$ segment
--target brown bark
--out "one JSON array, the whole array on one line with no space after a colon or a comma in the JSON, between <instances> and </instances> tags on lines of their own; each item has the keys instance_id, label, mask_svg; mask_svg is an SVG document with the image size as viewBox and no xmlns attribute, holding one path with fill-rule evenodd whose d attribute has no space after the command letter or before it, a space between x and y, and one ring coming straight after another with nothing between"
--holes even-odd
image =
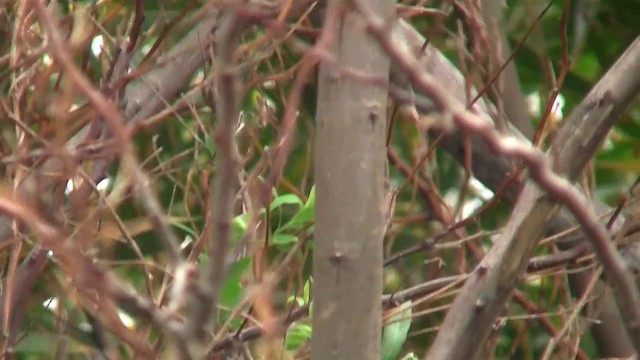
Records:
<instances>
[{"instance_id":1,"label":"brown bark","mask_svg":"<svg viewBox=\"0 0 640 360\"><path fill-rule=\"evenodd\" d=\"M495 97L499 97L504 107L504 111L510 123L514 125L519 131L529 139L533 138L534 132L533 126L530 118L527 112L527 104L521 88L515 64L512 60L504 69L496 81L498 84L495 88L500 90L496 91ZM492 59L491 75L497 72L504 61L508 58L512 51L511 47L506 36L503 31L503 12L505 6L503 0L487 0L481 3L483 17L491 40L495 41L499 41L500 45L496 45L500 50L500 59Z\"/></svg>"},{"instance_id":2,"label":"brown bark","mask_svg":"<svg viewBox=\"0 0 640 360\"><path fill-rule=\"evenodd\" d=\"M385 122L387 89L368 85L345 76L339 76L329 63L320 65L315 167L317 193L313 265L314 285L312 359L363 359L380 360L382 272L382 252L384 227ZM329 4L323 35L335 38L331 48L340 66L357 69L386 78L389 72L389 59L367 34L364 21L357 14L342 7L339 0ZM390 14L393 8L388 1L370 1L370 6L380 14Z\"/></svg>"}]
</instances>

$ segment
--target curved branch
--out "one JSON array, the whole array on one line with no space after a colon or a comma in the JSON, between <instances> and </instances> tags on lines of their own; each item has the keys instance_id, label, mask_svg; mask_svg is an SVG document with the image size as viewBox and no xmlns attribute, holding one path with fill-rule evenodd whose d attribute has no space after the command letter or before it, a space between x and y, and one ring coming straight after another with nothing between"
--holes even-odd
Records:
<instances>
[{"instance_id":1,"label":"curved branch","mask_svg":"<svg viewBox=\"0 0 640 360\"><path fill-rule=\"evenodd\" d=\"M576 190L551 170L551 161L539 151L514 138L501 138L489 124L481 118L465 111L461 104L452 99L431 76L419 72L421 65L407 50L396 47L387 34L384 23L368 12L365 6L359 8L366 14L373 32L398 64L407 72L415 87L426 93L440 110L450 114L457 125L473 132L493 150L503 154L515 155L529 165L532 177L550 193L551 198L532 184L528 185L520 197L510 224L496 245L477 269L458 298L443 325L449 331L440 333L429 354L435 358L471 358L477 355L484 341L478 341L478 333L486 339L494 321L508 298L517 278L522 271L544 227L559 208L557 204L559 200L569 207L590 236L610 279L618 291L618 302L636 348L640 348L640 337L638 333L640 296L633 279L620 256L612 245L604 228L598 224L595 214ZM615 121L617 117L637 93L640 84L638 79L627 80L623 86L616 86L615 79L620 79L620 69L625 68L625 73L638 73L640 45L637 40L621 58L618 62L567 120L566 131L557 137L552 152L554 168L572 179L576 177L593 154Z\"/></svg>"}]
</instances>

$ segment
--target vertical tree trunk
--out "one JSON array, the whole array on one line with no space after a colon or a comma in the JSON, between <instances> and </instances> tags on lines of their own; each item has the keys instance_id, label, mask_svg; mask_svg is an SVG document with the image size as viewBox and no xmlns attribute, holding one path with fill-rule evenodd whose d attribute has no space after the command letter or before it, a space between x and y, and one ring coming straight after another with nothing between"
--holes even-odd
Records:
<instances>
[{"instance_id":1,"label":"vertical tree trunk","mask_svg":"<svg viewBox=\"0 0 640 360\"><path fill-rule=\"evenodd\" d=\"M315 167L317 192L314 263L314 289L312 359L380 360L381 315L380 297L382 290L381 276L384 202L385 134L387 89L355 80L337 69L335 64L324 63L320 65ZM387 78L389 71L389 61L386 55L367 34L364 21L356 13L346 9L335 11L342 1L335 0L329 5L328 16L341 15L329 23L335 23L335 27L324 29L332 32L333 43L331 49L341 67ZM384 17L393 10L393 1L375 0L367 3Z\"/></svg>"}]
</instances>

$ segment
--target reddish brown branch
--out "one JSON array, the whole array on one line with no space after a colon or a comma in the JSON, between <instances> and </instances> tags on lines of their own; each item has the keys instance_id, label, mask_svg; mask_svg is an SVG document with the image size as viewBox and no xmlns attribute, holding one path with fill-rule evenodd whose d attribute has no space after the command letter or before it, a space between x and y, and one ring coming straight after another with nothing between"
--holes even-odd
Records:
<instances>
[{"instance_id":1,"label":"reddish brown branch","mask_svg":"<svg viewBox=\"0 0 640 360\"><path fill-rule=\"evenodd\" d=\"M174 264L180 263L182 256L179 250L179 242L166 220L161 206L156 195L152 190L151 182L138 163L130 138L130 134L125 125L125 120L118 108L95 88L74 63L70 52L56 24L57 22L42 0L33 0L32 3L46 32L49 43L49 48L53 56L65 70L70 80L87 99L90 104L94 107L97 113L101 115L115 139L120 150L121 161L125 172L129 174L139 196L139 199L149 214L154 227Z\"/></svg>"},{"instance_id":2,"label":"reddish brown branch","mask_svg":"<svg viewBox=\"0 0 640 360\"><path fill-rule=\"evenodd\" d=\"M221 15L216 33L216 55L213 59L216 66L213 89L209 93L209 103L215 110L218 124L212 136L216 145L216 174L211 178L207 213L209 249L207 265L200 279L199 291L192 293L189 298L191 313L183 328L183 336L191 340L189 344L190 353L196 357L202 353L210 339L208 335L217 305L218 293L226 274L228 251L231 233L231 223L234 213L235 202L239 186L240 158L236 144L235 131L239 117L239 105L238 76L233 57L238 38L246 25L245 20L234 6L229 5Z\"/></svg>"}]
</instances>

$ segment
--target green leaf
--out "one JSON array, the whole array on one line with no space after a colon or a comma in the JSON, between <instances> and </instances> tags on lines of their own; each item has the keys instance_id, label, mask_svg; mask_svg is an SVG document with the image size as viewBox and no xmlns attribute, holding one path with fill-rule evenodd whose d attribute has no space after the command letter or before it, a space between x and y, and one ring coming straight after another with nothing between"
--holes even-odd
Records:
<instances>
[{"instance_id":1,"label":"green leaf","mask_svg":"<svg viewBox=\"0 0 640 360\"><path fill-rule=\"evenodd\" d=\"M292 295L287 298L287 303L293 302L295 301L298 306L302 306L304 305L304 301L302 298L298 297Z\"/></svg>"},{"instance_id":2,"label":"green leaf","mask_svg":"<svg viewBox=\"0 0 640 360\"><path fill-rule=\"evenodd\" d=\"M311 338L312 330L311 326L306 324L302 324L294 323L290 328L286 335L286 350L295 350L301 346L305 342Z\"/></svg>"},{"instance_id":3,"label":"green leaf","mask_svg":"<svg viewBox=\"0 0 640 360\"><path fill-rule=\"evenodd\" d=\"M412 304L410 300L401 305L396 313L388 319L388 324L384 328L382 337L381 354L382 360L392 360L396 359L406 341L408 333L411 324Z\"/></svg>"},{"instance_id":4,"label":"green leaf","mask_svg":"<svg viewBox=\"0 0 640 360\"><path fill-rule=\"evenodd\" d=\"M298 237L294 235L279 232L272 235L270 243L276 245L286 245L294 243L297 241Z\"/></svg>"},{"instance_id":5,"label":"green leaf","mask_svg":"<svg viewBox=\"0 0 640 360\"><path fill-rule=\"evenodd\" d=\"M303 202L297 195L292 193L288 193L277 197L271 202L270 207L271 210L274 210L286 204L289 205L294 205L303 206Z\"/></svg>"},{"instance_id":6,"label":"green leaf","mask_svg":"<svg viewBox=\"0 0 640 360\"><path fill-rule=\"evenodd\" d=\"M215 144L210 136L205 134L204 139L204 146L207 151L207 152L212 159L215 156L216 152L216 148Z\"/></svg>"},{"instance_id":7,"label":"green leaf","mask_svg":"<svg viewBox=\"0 0 640 360\"><path fill-rule=\"evenodd\" d=\"M310 301L311 283L311 279L310 279L306 281L304 286L303 289L303 299L305 304L309 303Z\"/></svg>"},{"instance_id":8,"label":"green leaf","mask_svg":"<svg viewBox=\"0 0 640 360\"><path fill-rule=\"evenodd\" d=\"M305 202L305 207L315 207L316 191L315 185L311 188L309 196L306 203Z\"/></svg>"},{"instance_id":9,"label":"green leaf","mask_svg":"<svg viewBox=\"0 0 640 360\"><path fill-rule=\"evenodd\" d=\"M315 213L315 186L311 189L308 200L301 209L294 215L292 219L277 230L277 232L281 232L285 230L301 230L305 225L313 220Z\"/></svg>"},{"instance_id":10,"label":"green leaf","mask_svg":"<svg viewBox=\"0 0 640 360\"><path fill-rule=\"evenodd\" d=\"M176 222L172 224L172 225L180 229L189 235L194 239L197 239L199 235L190 227L188 225L178 222Z\"/></svg>"},{"instance_id":11,"label":"green leaf","mask_svg":"<svg viewBox=\"0 0 640 360\"><path fill-rule=\"evenodd\" d=\"M231 238L232 243L236 243L242 239L245 234L247 230L247 223L248 213L244 213L244 214L234 217L232 221Z\"/></svg>"},{"instance_id":12,"label":"green leaf","mask_svg":"<svg viewBox=\"0 0 640 360\"><path fill-rule=\"evenodd\" d=\"M244 294L244 288L241 283L241 275L251 266L252 258L248 256L240 259L231 266L226 278L221 287L219 297L219 303L223 306L230 308L236 306Z\"/></svg>"},{"instance_id":13,"label":"green leaf","mask_svg":"<svg viewBox=\"0 0 640 360\"><path fill-rule=\"evenodd\" d=\"M293 295L288 297L287 302L291 302L295 301L298 306L303 306L309 303L310 302L310 298L311 280L307 280L304 285L303 290L302 296L293 296Z\"/></svg>"}]
</instances>

